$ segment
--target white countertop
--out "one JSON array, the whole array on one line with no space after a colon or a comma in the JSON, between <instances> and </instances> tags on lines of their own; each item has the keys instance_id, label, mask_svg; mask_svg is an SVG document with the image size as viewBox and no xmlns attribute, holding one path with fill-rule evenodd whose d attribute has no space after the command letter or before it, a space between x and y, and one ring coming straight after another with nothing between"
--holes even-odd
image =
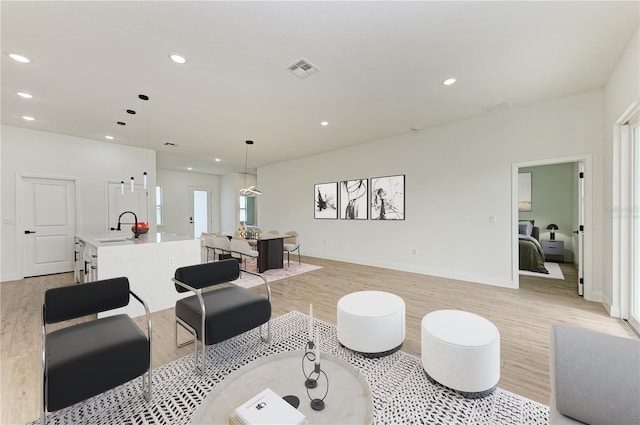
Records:
<instances>
[{"instance_id":1,"label":"white countertop","mask_svg":"<svg viewBox=\"0 0 640 425\"><path fill-rule=\"evenodd\" d=\"M162 233L150 232L146 234L140 234L138 238L134 238L134 234L129 231L115 231L100 235L76 235L76 237L82 240L87 244L97 247L107 247L146 244L151 244L169 242L191 240L187 236L168 233Z\"/></svg>"}]
</instances>

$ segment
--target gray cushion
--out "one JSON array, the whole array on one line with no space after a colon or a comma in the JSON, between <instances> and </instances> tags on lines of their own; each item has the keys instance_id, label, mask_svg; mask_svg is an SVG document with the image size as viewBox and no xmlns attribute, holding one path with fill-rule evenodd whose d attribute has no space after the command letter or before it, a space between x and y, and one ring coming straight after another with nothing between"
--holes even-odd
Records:
<instances>
[{"instance_id":1,"label":"gray cushion","mask_svg":"<svg viewBox=\"0 0 640 425\"><path fill-rule=\"evenodd\" d=\"M532 222L528 221L519 221L518 225L519 227L519 234L522 234L527 236L531 236L533 228Z\"/></svg>"},{"instance_id":2,"label":"gray cushion","mask_svg":"<svg viewBox=\"0 0 640 425\"><path fill-rule=\"evenodd\" d=\"M552 343L555 347L554 357L550 360L555 362L555 399L558 411L565 415L591 425L632 424L640 424L640 340L624 338L556 324L553 328Z\"/></svg>"},{"instance_id":3,"label":"gray cushion","mask_svg":"<svg viewBox=\"0 0 640 425\"><path fill-rule=\"evenodd\" d=\"M47 394L47 407L49 411L58 410L108 390L139 376L146 372L150 367L149 341L145 335L128 315L115 315L63 328L49 333L46 338L47 350L46 364L47 368L47 378L45 390Z\"/></svg>"},{"instance_id":4,"label":"gray cushion","mask_svg":"<svg viewBox=\"0 0 640 425\"><path fill-rule=\"evenodd\" d=\"M204 301L206 314L205 323L205 345L210 345L223 341L259 326L269 321L271 316L271 304L267 298L243 288L235 286L231 286L202 293ZM202 340L201 333L201 311L198 298L194 295L177 301L175 308L176 315L192 327L197 332L198 339Z\"/></svg>"}]
</instances>

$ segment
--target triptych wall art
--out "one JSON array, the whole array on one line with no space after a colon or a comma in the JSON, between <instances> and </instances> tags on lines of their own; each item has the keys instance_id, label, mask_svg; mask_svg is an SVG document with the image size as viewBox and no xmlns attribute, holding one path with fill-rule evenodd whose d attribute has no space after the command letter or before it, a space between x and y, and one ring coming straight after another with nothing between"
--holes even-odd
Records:
<instances>
[{"instance_id":1,"label":"triptych wall art","mask_svg":"<svg viewBox=\"0 0 640 425\"><path fill-rule=\"evenodd\" d=\"M404 199L405 185L405 175L397 175L393 176L379 177L367 179L360 179L314 184L314 219L334 219L357 220L405 220L405 203Z\"/></svg>"}]
</instances>

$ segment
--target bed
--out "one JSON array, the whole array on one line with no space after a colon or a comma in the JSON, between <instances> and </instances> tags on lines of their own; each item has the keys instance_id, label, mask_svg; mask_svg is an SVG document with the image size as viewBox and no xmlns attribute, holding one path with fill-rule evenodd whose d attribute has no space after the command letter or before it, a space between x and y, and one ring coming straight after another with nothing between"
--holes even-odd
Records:
<instances>
[{"instance_id":1,"label":"bed","mask_svg":"<svg viewBox=\"0 0 640 425\"><path fill-rule=\"evenodd\" d=\"M545 259L542 248L539 242L539 227L534 226L534 220L521 220L519 223L519 269L540 273L549 274L549 272L544 265Z\"/></svg>"}]
</instances>

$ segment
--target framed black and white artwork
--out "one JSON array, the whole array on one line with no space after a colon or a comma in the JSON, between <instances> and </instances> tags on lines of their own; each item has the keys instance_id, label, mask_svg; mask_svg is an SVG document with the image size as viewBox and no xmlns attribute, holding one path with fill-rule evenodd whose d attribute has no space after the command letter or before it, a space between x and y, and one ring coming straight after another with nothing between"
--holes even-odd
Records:
<instances>
[{"instance_id":1,"label":"framed black and white artwork","mask_svg":"<svg viewBox=\"0 0 640 425\"><path fill-rule=\"evenodd\" d=\"M371 178L371 203L370 207L372 220L405 220L405 175L396 175L392 176Z\"/></svg>"},{"instance_id":2,"label":"framed black and white artwork","mask_svg":"<svg viewBox=\"0 0 640 425\"><path fill-rule=\"evenodd\" d=\"M530 171L529 173L518 173L518 212L532 212L532 179Z\"/></svg>"},{"instance_id":3,"label":"framed black and white artwork","mask_svg":"<svg viewBox=\"0 0 640 425\"><path fill-rule=\"evenodd\" d=\"M368 179L359 179L357 180L340 181L340 218L350 220L358 220L362 219L366 220L368 217Z\"/></svg>"},{"instance_id":4,"label":"framed black and white artwork","mask_svg":"<svg viewBox=\"0 0 640 425\"><path fill-rule=\"evenodd\" d=\"M337 207L338 197L337 187L338 183L336 182L329 183L314 184L314 219L337 219L338 211Z\"/></svg>"}]
</instances>

